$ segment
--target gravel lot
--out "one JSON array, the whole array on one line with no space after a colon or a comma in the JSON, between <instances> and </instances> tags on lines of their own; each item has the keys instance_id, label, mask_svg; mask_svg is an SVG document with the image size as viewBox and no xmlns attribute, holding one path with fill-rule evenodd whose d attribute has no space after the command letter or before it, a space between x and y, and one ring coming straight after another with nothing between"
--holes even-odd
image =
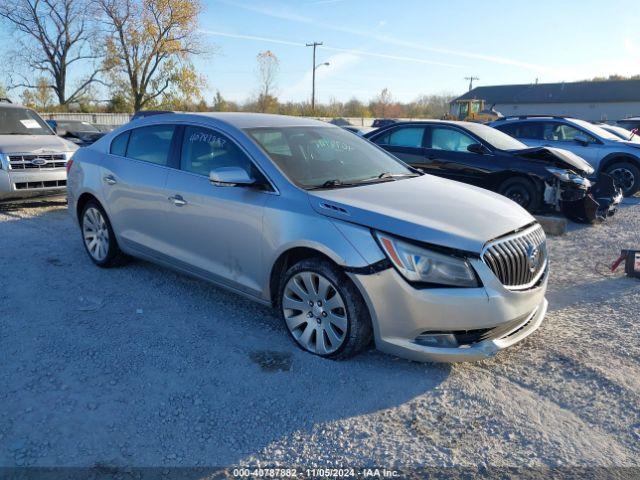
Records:
<instances>
[{"instance_id":1,"label":"gravel lot","mask_svg":"<svg viewBox=\"0 0 640 480\"><path fill-rule=\"evenodd\" d=\"M640 248L640 199L631 199L609 223L592 227L574 226L566 236L549 240L552 269L549 294L550 310L545 323L535 335L490 360L472 364L445 365L412 363L372 351L346 362L325 361L302 352L292 344L274 312L204 283L139 260L119 269L102 270L92 266L83 249L78 230L68 216L63 202L0 208L0 466L219 466L273 463L290 466L569 466L640 466L640 281L604 273L605 267L625 247Z\"/></svg>"}]
</instances>

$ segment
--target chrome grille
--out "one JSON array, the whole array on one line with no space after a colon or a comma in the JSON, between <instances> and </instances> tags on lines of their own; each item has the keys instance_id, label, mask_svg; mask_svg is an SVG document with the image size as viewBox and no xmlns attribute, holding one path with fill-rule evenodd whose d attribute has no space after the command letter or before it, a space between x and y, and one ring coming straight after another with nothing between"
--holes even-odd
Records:
<instances>
[{"instance_id":1,"label":"chrome grille","mask_svg":"<svg viewBox=\"0 0 640 480\"><path fill-rule=\"evenodd\" d=\"M543 229L538 223L523 231L510 234L492 241L487 244L482 251L481 258L506 288L513 290L522 290L530 288L536 284L545 272L548 260L546 246L546 239Z\"/></svg>"},{"instance_id":2,"label":"chrome grille","mask_svg":"<svg viewBox=\"0 0 640 480\"><path fill-rule=\"evenodd\" d=\"M66 158L64 154L25 154L21 155L8 155L10 169L15 170L20 170L65 168L66 164ZM36 163L32 162L37 159Z\"/></svg>"}]
</instances>

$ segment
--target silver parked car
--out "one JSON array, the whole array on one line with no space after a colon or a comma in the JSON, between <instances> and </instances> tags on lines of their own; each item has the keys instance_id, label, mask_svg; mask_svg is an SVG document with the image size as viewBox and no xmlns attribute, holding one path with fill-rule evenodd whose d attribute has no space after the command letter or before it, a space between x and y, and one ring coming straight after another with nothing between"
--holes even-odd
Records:
<instances>
[{"instance_id":1,"label":"silver parked car","mask_svg":"<svg viewBox=\"0 0 640 480\"><path fill-rule=\"evenodd\" d=\"M224 113L158 115L129 123L76 153L69 172L69 210L79 224L85 248L94 264L106 268L121 263L127 254L156 262L215 283L276 308L292 338L303 349L324 357L344 358L363 350L373 339L380 350L416 360L459 361L485 358L527 337L540 326L548 306L545 299L548 265L544 232L531 215L511 200L482 189L418 172L366 140L340 128L310 119L258 114Z\"/></svg>"},{"instance_id":2,"label":"silver parked car","mask_svg":"<svg viewBox=\"0 0 640 480\"><path fill-rule=\"evenodd\" d=\"M640 190L640 143L622 140L616 135L598 126L580 119L551 116L520 116L516 117L504 117L494 121L490 125L518 139L527 145L532 147L547 146L568 150L583 158L594 167L596 174L603 172L612 176L623 190L624 196L631 196Z\"/></svg>"},{"instance_id":3,"label":"silver parked car","mask_svg":"<svg viewBox=\"0 0 640 480\"><path fill-rule=\"evenodd\" d=\"M19 105L8 103L0 103L0 200L30 197L48 194L63 194L66 188L66 164L78 147L72 143L58 137L38 114L32 110Z\"/></svg>"}]
</instances>

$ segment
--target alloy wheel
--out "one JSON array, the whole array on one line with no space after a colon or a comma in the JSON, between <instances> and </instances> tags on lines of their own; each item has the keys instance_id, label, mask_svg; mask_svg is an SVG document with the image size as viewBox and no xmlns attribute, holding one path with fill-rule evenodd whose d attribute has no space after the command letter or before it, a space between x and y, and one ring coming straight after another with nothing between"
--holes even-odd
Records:
<instances>
[{"instance_id":1,"label":"alloy wheel","mask_svg":"<svg viewBox=\"0 0 640 480\"><path fill-rule=\"evenodd\" d=\"M293 275L286 284L283 292L282 305L285 320L288 328L295 340L306 350L321 355L328 355L338 350L345 342L348 322L345 302L335 286L326 278L318 273L305 271Z\"/></svg>"},{"instance_id":2,"label":"alloy wheel","mask_svg":"<svg viewBox=\"0 0 640 480\"><path fill-rule=\"evenodd\" d=\"M529 194L526 189L517 185L509 187L504 193L503 195L517 203L521 206L526 207L530 203L531 199Z\"/></svg>"},{"instance_id":3,"label":"alloy wheel","mask_svg":"<svg viewBox=\"0 0 640 480\"><path fill-rule=\"evenodd\" d=\"M84 242L87 250L94 260L100 262L104 261L108 254L109 248L109 231L105 220L101 212L97 208L91 207L84 212L82 225Z\"/></svg>"},{"instance_id":4,"label":"alloy wheel","mask_svg":"<svg viewBox=\"0 0 640 480\"><path fill-rule=\"evenodd\" d=\"M609 172L614 179L617 185L622 188L625 192L631 189L635 183L635 176L633 172L626 168L622 167L617 167Z\"/></svg>"}]
</instances>

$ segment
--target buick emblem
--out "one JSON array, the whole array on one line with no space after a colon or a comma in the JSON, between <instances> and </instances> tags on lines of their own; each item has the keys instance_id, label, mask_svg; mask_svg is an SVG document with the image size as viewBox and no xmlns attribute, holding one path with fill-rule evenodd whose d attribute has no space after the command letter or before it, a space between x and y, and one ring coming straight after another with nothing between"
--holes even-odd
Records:
<instances>
[{"instance_id":1,"label":"buick emblem","mask_svg":"<svg viewBox=\"0 0 640 480\"><path fill-rule=\"evenodd\" d=\"M36 159L31 160L31 164L35 166L41 166L46 164L48 162L44 159L40 158L34 158Z\"/></svg>"},{"instance_id":2,"label":"buick emblem","mask_svg":"<svg viewBox=\"0 0 640 480\"><path fill-rule=\"evenodd\" d=\"M535 272L539 266L540 262L540 251L537 247L532 244L529 244L526 249L528 267L531 272Z\"/></svg>"}]
</instances>

